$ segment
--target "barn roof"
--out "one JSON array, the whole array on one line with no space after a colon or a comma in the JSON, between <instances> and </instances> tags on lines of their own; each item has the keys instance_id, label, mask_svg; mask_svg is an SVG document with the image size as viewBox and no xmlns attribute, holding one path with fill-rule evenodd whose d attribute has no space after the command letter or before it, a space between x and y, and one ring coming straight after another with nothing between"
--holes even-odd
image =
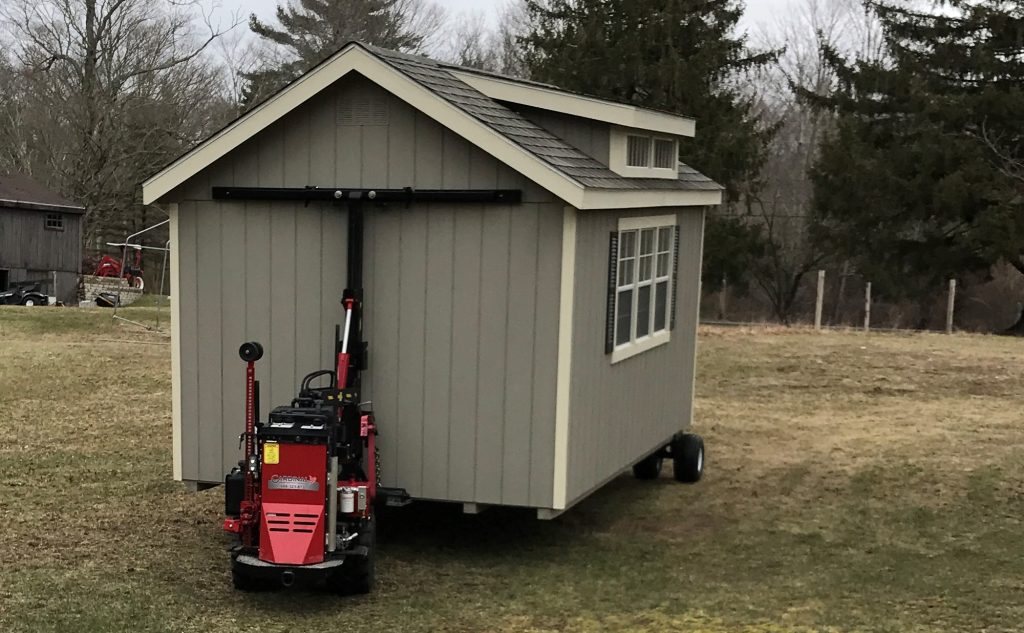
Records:
<instances>
[{"instance_id":1,"label":"barn roof","mask_svg":"<svg viewBox=\"0 0 1024 633\"><path fill-rule=\"evenodd\" d=\"M0 207L25 209L43 211L56 211L80 214L85 212L85 208L66 199L27 176L16 174L0 175Z\"/></svg>"},{"instance_id":2,"label":"barn roof","mask_svg":"<svg viewBox=\"0 0 1024 633\"><path fill-rule=\"evenodd\" d=\"M394 52L353 42L150 178L143 185L143 201L150 204L351 71L363 75L578 209L627 208L720 204L722 187L688 166L680 163L678 179L625 178L504 104L508 102L539 105L542 99L563 99L556 107L567 113L678 136L693 135L693 119L560 91L546 85L519 81L476 72L423 57ZM522 87L525 92L481 84L471 77L480 77ZM496 97L488 96L482 90L493 91Z\"/></svg>"}]
</instances>

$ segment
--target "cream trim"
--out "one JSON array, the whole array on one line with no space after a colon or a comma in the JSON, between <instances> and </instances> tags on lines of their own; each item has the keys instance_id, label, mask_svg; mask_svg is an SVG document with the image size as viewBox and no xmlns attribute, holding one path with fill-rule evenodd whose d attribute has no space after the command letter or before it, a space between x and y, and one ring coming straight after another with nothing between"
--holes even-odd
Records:
<instances>
[{"instance_id":1,"label":"cream trim","mask_svg":"<svg viewBox=\"0 0 1024 633\"><path fill-rule=\"evenodd\" d=\"M553 493L553 510L563 510L566 506L568 479L568 456L570 413L574 293L577 210L566 206L563 212L562 246L556 388Z\"/></svg>"},{"instance_id":2,"label":"cream trim","mask_svg":"<svg viewBox=\"0 0 1024 633\"><path fill-rule=\"evenodd\" d=\"M637 340L636 342L624 344L619 348L614 349L611 355L611 364L615 364L659 346L669 343L671 339L671 331L667 329Z\"/></svg>"},{"instance_id":3,"label":"cream trim","mask_svg":"<svg viewBox=\"0 0 1024 633\"><path fill-rule=\"evenodd\" d=\"M168 212L170 219L169 233L170 247L170 278L171 290L170 294L171 310L171 387L173 479L177 481L182 481L182 455L181 368L180 297L179 250L178 244L179 234L179 214L178 203L168 204Z\"/></svg>"},{"instance_id":4,"label":"cream trim","mask_svg":"<svg viewBox=\"0 0 1024 633\"><path fill-rule=\"evenodd\" d=\"M694 420L696 385L696 376L698 361L698 351L699 337L697 332L700 321L700 299L702 295L702 281L701 268L703 260L704 241L707 210L701 208L701 234L700 245L698 249L698 260L697 288L694 315L694 326L692 330L693 342L693 363L691 371L690 409L687 429L691 427ZM677 268L677 275L681 272ZM680 256L676 252L676 257Z\"/></svg>"},{"instance_id":5,"label":"cream trim","mask_svg":"<svg viewBox=\"0 0 1024 633\"><path fill-rule=\"evenodd\" d=\"M605 190L587 189L522 147L420 85L358 45L352 44L259 106L143 183L143 202L151 204L262 130L348 73L358 72L399 98L577 209L634 208L642 207L712 205L721 203L721 192L666 190Z\"/></svg>"},{"instance_id":6,"label":"cream trim","mask_svg":"<svg viewBox=\"0 0 1024 633\"><path fill-rule=\"evenodd\" d=\"M452 74L490 98L633 128L673 135L693 137L695 133L695 121L691 118L566 92L558 90L470 72L449 69Z\"/></svg>"},{"instance_id":7,"label":"cream trim","mask_svg":"<svg viewBox=\"0 0 1024 633\"><path fill-rule=\"evenodd\" d=\"M722 204L722 190L701 190L691 191L669 190L611 190L589 189L584 192L583 203L582 209L622 209L668 207L697 206L715 206Z\"/></svg>"},{"instance_id":8,"label":"cream trim","mask_svg":"<svg viewBox=\"0 0 1024 633\"><path fill-rule=\"evenodd\" d=\"M678 218L677 214L665 214L667 215L638 217L628 217L618 218L617 231L626 231L662 227L671 225L674 226L678 224Z\"/></svg>"}]
</instances>

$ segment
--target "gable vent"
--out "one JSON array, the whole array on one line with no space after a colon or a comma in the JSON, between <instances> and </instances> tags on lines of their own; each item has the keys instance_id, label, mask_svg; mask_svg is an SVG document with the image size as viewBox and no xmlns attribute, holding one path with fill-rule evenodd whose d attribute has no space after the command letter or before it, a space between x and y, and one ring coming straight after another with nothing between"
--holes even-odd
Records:
<instances>
[{"instance_id":1,"label":"gable vent","mask_svg":"<svg viewBox=\"0 0 1024 633\"><path fill-rule=\"evenodd\" d=\"M388 104L386 100L372 96L358 96L354 95L341 98L338 103L338 125L375 125L379 126L388 124Z\"/></svg>"}]
</instances>

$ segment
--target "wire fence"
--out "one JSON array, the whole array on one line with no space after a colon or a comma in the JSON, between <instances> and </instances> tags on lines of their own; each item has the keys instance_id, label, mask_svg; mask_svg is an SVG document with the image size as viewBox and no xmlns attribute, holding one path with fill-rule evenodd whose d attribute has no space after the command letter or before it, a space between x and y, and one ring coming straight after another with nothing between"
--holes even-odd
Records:
<instances>
[{"instance_id":1,"label":"wire fence","mask_svg":"<svg viewBox=\"0 0 1024 633\"><path fill-rule=\"evenodd\" d=\"M752 281L736 284L723 283L721 288L703 294L701 308L701 322L705 324L777 324L882 330L955 331L1024 334L1020 324L1022 309L1020 298L1024 296L1024 277L1007 265L995 269L985 276L967 275L960 279L948 279L931 287L911 293L901 293L905 298L895 298L878 292L878 286L859 273L837 268L813 271L803 277L787 310L780 310L767 291Z\"/></svg>"}]
</instances>

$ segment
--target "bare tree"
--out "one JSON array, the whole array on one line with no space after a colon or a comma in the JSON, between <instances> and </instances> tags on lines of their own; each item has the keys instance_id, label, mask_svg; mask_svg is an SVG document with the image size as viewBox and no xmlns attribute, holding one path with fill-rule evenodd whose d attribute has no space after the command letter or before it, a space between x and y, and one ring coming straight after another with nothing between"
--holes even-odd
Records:
<instances>
[{"instance_id":1,"label":"bare tree","mask_svg":"<svg viewBox=\"0 0 1024 633\"><path fill-rule=\"evenodd\" d=\"M139 201L139 183L180 152L199 140L227 114L226 103L206 51L227 29L214 25L197 0L5 0L0 7L0 21L14 39L11 53L19 75L21 118L16 125L29 140L30 154L8 153L2 157L8 168L29 171L87 207L85 243L101 241L102 234L148 221Z\"/></svg>"},{"instance_id":2,"label":"bare tree","mask_svg":"<svg viewBox=\"0 0 1024 633\"><path fill-rule=\"evenodd\" d=\"M525 77L528 73L522 55L522 46L518 39L528 30L528 17L525 0L508 0L498 13L493 27L489 24L485 13L479 11L463 14L450 22L442 44L436 52L439 57L458 65L495 72L516 77Z\"/></svg>"}]
</instances>

